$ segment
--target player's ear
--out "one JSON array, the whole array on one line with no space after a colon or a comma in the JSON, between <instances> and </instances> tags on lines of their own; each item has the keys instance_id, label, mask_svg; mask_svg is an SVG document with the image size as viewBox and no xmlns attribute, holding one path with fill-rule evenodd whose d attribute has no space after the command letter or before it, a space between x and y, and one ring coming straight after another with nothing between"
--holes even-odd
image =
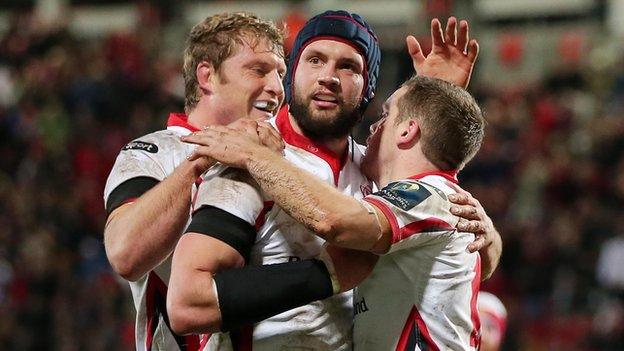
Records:
<instances>
[{"instance_id":1,"label":"player's ear","mask_svg":"<svg viewBox=\"0 0 624 351\"><path fill-rule=\"evenodd\" d=\"M409 149L419 140L420 136L420 129L419 125L417 121L413 119L409 119L397 125L397 136L396 138L397 146L402 149Z\"/></svg>"},{"instance_id":2,"label":"player's ear","mask_svg":"<svg viewBox=\"0 0 624 351\"><path fill-rule=\"evenodd\" d=\"M196 75L198 84L198 88L201 90L204 95L209 95L213 90L214 79L216 78L214 66L210 63L206 61L201 61L197 66L196 71Z\"/></svg>"}]
</instances>

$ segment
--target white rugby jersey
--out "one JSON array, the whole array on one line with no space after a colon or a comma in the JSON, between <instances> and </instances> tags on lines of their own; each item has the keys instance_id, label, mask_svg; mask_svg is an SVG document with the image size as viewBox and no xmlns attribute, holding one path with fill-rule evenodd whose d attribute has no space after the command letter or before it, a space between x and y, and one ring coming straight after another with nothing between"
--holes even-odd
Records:
<instances>
[{"instance_id":1,"label":"white rugby jersey","mask_svg":"<svg viewBox=\"0 0 624 351\"><path fill-rule=\"evenodd\" d=\"M256 265L283 263L290 261L317 258L325 241L319 238L271 202L266 196L251 186L239 183L234 184L227 178L215 177L202 183L199 187L195 208L199 209L202 205L211 205L226 211L246 221L257 228L257 236L251 251L249 264ZM264 351L285 350L350 350L352 345L352 294L349 292L291 310L270 318L255 325L237 338L231 338L240 346L234 345L233 350L260 350ZM344 193L361 199L365 190L370 188L370 182L360 173L359 165L363 152L360 146L354 145L344 157L337 157L324 147L295 132L290 122L287 108L283 108L271 122L281 134L286 144L285 155L286 159L328 183L334 185ZM230 349L229 340L224 334L213 335L211 342L220 338L223 342L218 345L220 350Z\"/></svg>"},{"instance_id":2,"label":"white rugby jersey","mask_svg":"<svg viewBox=\"0 0 624 351\"><path fill-rule=\"evenodd\" d=\"M183 162L194 149L194 145L181 142L179 137L199 130L188 124L186 115L173 113L169 116L166 130L157 131L134 140L126 145L119 154L107 180L104 192L104 199L107 213L111 213L114 209L125 203L133 201L145 192L172 173L177 166ZM169 329L166 307L167 287L171 271L171 255L153 270L135 282L129 282L136 310L135 339L137 350L200 350L200 342L205 344L205 340L200 341L199 336L188 336L184 337L176 335Z\"/></svg>"},{"instance_id":3,"label":"white rugby jersey","mask_svg":"<svg viewBox=\"0 0 624 351\"><path fill-rule=\"evenodd\" d=\"M474 234L457 231L455 227L460 218L450 213L451 204L446 195L456 192L444 182L456 180L453 173L433 172L419 175L389 184L380 191L367 196L364 200L380 209L391 224L392 232L392 242L389 252L381 256L370 276L354 289L354 351L396 350L400 351L429 350L477 350L479 342L479 321L476 304L480 281L480 258L478 253L468 253L466 248L474 239Z\"/></svg>"}]
</instances>

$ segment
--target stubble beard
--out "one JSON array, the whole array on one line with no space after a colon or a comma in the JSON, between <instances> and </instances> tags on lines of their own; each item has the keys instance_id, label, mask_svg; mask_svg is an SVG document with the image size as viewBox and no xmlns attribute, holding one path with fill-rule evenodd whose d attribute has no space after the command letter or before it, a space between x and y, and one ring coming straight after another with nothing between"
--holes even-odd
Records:
<instances>
[{"instance_id":1,"label":"stubble beard","mask_svg":"<svg viewBox=\"0 0 624 351\"><path fill-rule=\"evenodd\" d=\"M304 98L295 94L290 105L290 111L304 135L313 140L320 141L332 140L347 137L360 118L359 105L355 105L342 102L336 112L325 112L334 114L333 118L329 117L323 118L319 117L315 117L311 107L311 98Z\"/></svg>"}]
</instances>

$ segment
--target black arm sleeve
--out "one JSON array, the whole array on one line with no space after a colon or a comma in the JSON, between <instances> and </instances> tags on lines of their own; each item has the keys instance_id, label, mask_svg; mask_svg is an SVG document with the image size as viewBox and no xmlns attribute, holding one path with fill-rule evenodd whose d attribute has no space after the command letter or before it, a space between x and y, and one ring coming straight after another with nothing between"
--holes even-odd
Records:
<instances>
[{"instance_id":1,"label":"black arm sleeve","mask_svg":"<svg viewBox=\"0 0 624 351\"><path fill-rule=\"evenodd\" d=\"M297 307L332 296L333 290L330 275L324 263L315 259L280 264L259 266L250 266L222 271L215 276L214 280L218 291L219 305L222 317L222 330L227 331L249 323L255 323L267 318Z\"/></svg>"},{"instance_id":2,"label":"black arm sleeve","mask_svg":"<svg viewBox=\"0 0 624 351\"><path fill-rule=\"evenodd\" d=\"M193 214L192 220L185 232L194 232L204 234L222 241L238 251L245 260L247 262L256 237L256 230L252 225L240 218L228 212L213 206L204 205Z\"/></svg>"},{"instance_id":3,"label":"black arm sleeve","mask_svg":"<svg viewBox=\"0 0 624 351\"><path fill-rule=\"evenodd\" d=\"M159 183L159 180L151 177L141 176L142 177L137 177L126 180L114 189L109 196L106 203L107 216L115 209L123 204L130 199L134 199L139 197Z\"/></svg>"}]
</instances>

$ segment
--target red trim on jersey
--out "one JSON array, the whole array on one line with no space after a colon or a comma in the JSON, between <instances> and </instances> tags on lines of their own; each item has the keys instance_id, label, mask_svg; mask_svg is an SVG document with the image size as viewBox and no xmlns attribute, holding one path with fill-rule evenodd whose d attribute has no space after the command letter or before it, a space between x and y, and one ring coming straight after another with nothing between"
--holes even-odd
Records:
<instances>
[{"instance_id":1,"label":"red trim on jersey","mask_svg":"<svg viewBox=\"0 0 624 351\"><path fill-rule=\"evenodd\" d=\"M254 227L257 231L258 230L265 224L266 218L267 213L272 209L274 205L274 201L265 201L264 204L263 210L260 212L255 221Z\"/></svg>"},{"instance_id":2,"label":"red trim on jersey","mask_svg":"<svg viewBox=\"0 0 624 351\"><path fill-rule=\"evenodd\" d=\"M439 347L435 344L431 336L425 323L415 305L411 310L399 339L397 346L395 350L398 351L408 351L408 347L412 346L414 345L409 345L410 338L414 332L415 333L420 332L426 343L430 351L440 351Z\"/></svg>"},{"instance_id":3,"label":"red trim on jersey","mask_svg":"<svg viewBox=\"0 0 624 351\"><path fill-rule=\"evenodd\" d=\"M195 132L200 130L200 129L188 123L188 117L186 114L182 113L170 113L168 119L167 124L168 128L170 126L176 126L183 127L187 129L192 132Z\"/></svg>"},{"instance_id":4,"label":"red trim on jersey","mask_svg":"<svg viewBox=\"0 0 624 351\"><path fill-rule=\"evenodd\" d=\"M470 337L470 345L478 349L480 344L481 339L480 328L481 327L480 322L478 309L477 305L478 295L480 287L481 273L481 261L480 256L477 252L477 258L474 269L475 276L473 277L472 284L472 295L470 304L471 312L471 319L473 323L473 330Z\"/></svg>"},{"instance_id":5,"label":"red trim on jersey","mask_svg":"<svg viewBox=\"0 0 624 351\"><path fill-rule=\"evenodd\" d=\"M284 105L279 111L275 121L278 129L285 142L291 145L302 149L324 160L330 167L333 173L335 185L338 185L339 175L348 158L348 151L345 151L342 156L337 155L332 151L323 145L315 143L314 141L301 134L297 133L292 126L289 116L288 106Z\"/></svg>"},{"instance_id":6,"label":"red trim on jersey","mask_svg":"<svg viewBox=\"0 0 624 351\"><path fill-rule=\"evenodd\" d=\"M441 230L454 230L455 228L448 223L438 218L430 217L419 221L413 222L401 228L399 226L397 218L389 206L388 206L380 200L370 196L364 197L364 200L379 208L390 224L392 231L392 237L391 244L394 244L411 236L430 229Z\"/></svg>"},{"instance_id":7,"label":"red trim on jersey","mask_svg":"<svg viewBox=\"0 0 624 351\"><path fill-rule=\"evenodd\" d=\"M158 320L155 312L156 306L156 294L160 294L162 296L166 296L167 287L157 275L153 271L149 271L148 279L146 291L146 314L147 318L146 329L146 349L151 351L153 340L153 334L157 326Z\"/></svg>"},{"instance_id":8,"label":"red trim on jersey","mask_svg":"<svg viewBox=\"0 0 624 351\"><path fill-rule=\"evenodd\" d=\"M427 176L434 175L440 176L456 184L458 183L457 174L458 174L458 170L453 170L449 171L430 171L421 173L408 177L408 179L418 180Z\"/></svg>"},{"instance_id":9,"label":"red trim on jersey","mask_svg":"<svg viewBox=\"0 0 624 351\"><path fill-rule=\"evenodd\" d=\"M392 244L400 240L401 231L399 227L398 222L396 217L392 211L386 204L379 200L369 195L362 199L378 208L384 215L387 219L391 227L392 233Z\"/></svg>"},{"instance_id":10,"label":"red trim on jersey","mask_svg":"<svg viewBox=\"0 0 624 351\"><path fill-rule=\"evenodd\" d=\"M430 217L425 219L410 223L402 228L401 227L400 234L400 240L405 239L413 235L426 231L432 231L431 229L436 231L440 230L454 230L455 228L445 221L434 217Z\"/></svg>"},{"instance_id":11,"label":"red trim on jersey","mask_svg":"<svg viewBox=\"0 0 624 351\"><path fill-rule=\"evenodd\" d=\"M231 342L232 340L232 346L234 351L252 351L253 347L253 329L254 329L253 325L246 325L241 327L237 330L230 332Z\"/></svg>"},{"instance_id":12,"label":"red trim on jersey","mask_svg":"<svg viewBox=\"0 0 624 351\"><path fill-rule=\"evenodd\" d=\"M212 334L210 333L208 334L203 334L199 345L198 351L202 351L208 342Z\"/></svg>"},{"instance_id":13,"label":"red trim on jersey","mask_svg":"<svg viewBox=\"0 0 624 351\"><path fill-rule=\"evenodd\" d=\"M166 306L167 286L154 271L149 271L148 280L146 290L146 349L152 350L153 339L159 320L160 313L168 324L168 318L166 312ZM169 330L181 347L186 346L183 350L190 351L198 351L200 344L198 335L180 336Z\"/></svg>"}]
</instances>

